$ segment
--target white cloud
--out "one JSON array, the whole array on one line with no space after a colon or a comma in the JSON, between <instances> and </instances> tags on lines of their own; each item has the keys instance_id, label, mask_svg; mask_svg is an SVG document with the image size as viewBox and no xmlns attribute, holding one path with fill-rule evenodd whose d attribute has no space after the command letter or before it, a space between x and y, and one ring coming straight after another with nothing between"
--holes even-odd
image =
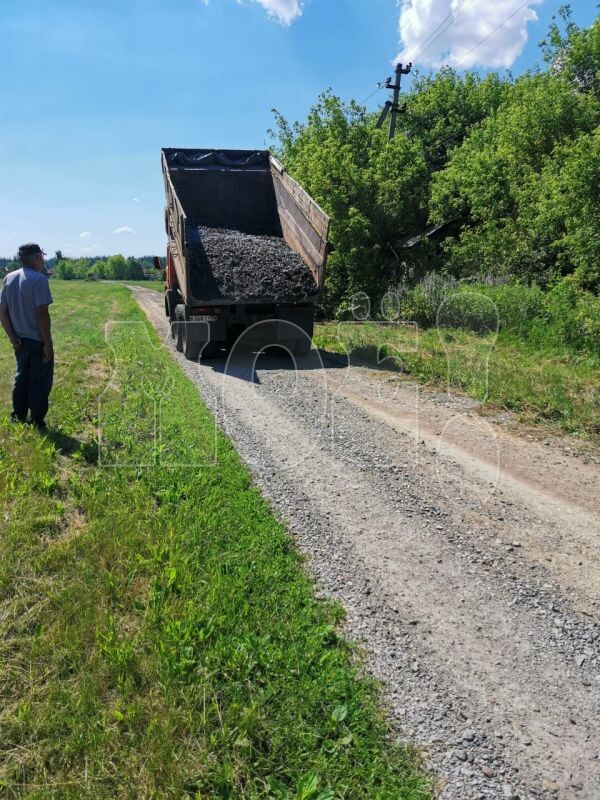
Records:
<instances>
[{"instance_id":1,"label":"white cloud","mask_svg":"<svg viewBox=\"0 0 600 800\"><path fill-rule=\"evenodd\" d=\"M81 233L79 235L81 239L86 239L91 237L91 233L86 231Z\"/></svg>"},{"instance_id":2,"label":"white cloud","mask_svg":"<svg viewBox=\"0 0 600 800\"><path fill-rule=\"evenodd\" d=\"M400 36L403 49L396 59L402 63L413 62L415 66L428 66L436 68L446 64L460 68L479 66L495 68L509 68L523 51L528 38L527 23L539 19L533 7L544 0L530 0L523 6L523 0L430 0L397 0L400 7Z\"/></svg>"},{"instance_id":3,"label":"white cloud","mask_svg":"<svg viewBox=\"0 0 600 800\"><path fill-rule=\"evenodd\" d=\"M92 244L92 245L85 247L80 248L80 252L83 253L89 253L97 249L99 245L95 244Z\"/></svg>"},{"instance_id":4,"label":"white cloud","mask_svg":"<svg viewBox=\"0 0 600 800\"><path fill-rule=\"evenodd\" d=\"M258 2L267 12L269 16L275 19L282 24L287 26L292 24L296 19L302 15L303 0L254 0L254 2Z\"/></svg>"},{"instance_id":5,"label":"white cloud","mask_svg":"<svg viewBox=\"0 0 600 800\"><path fill-rule=\"evenodd\" d=\"M288 26L302 15L304 0L251 0L260 4L267 12L270 18L275 19L283 25ZM200 0L200 4L206 6L210 5L210 0ZM239 5L243 4L247 0L236 0Z\"/></svg>"},{"instance_id":6,"label":"white cloud","mask_svg":"<svg viewBox=\"0 0 600 800\"><path fill-rule=\"evenodd\" d=\"M113 234L119 235L126 234L131 235L135 235L135 230L128 226L122 226L112 231Z\"/></svg>"},{"instance_id":7,"label":"white cloud","mask_svg":"<svg viewBox=\"0 0 600 800\"><path fill-rule=\"evenodd\" d=\"M140 202L139 198L135 197L133 197L132 200L133 203L138 203Z\"/></svg>"}]
</instances>

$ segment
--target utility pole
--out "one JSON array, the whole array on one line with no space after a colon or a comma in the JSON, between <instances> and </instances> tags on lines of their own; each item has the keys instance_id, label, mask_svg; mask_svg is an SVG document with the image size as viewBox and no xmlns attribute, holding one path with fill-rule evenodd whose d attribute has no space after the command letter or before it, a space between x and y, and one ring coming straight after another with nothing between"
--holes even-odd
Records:
<instances>
[{"instance_id":1,"label":"utility pole","mask_svg":"<svg viewBox=\"0 0 600 800\"><path fill-rule=\"evenodd\" d=\"M407 65L404 69L401 63L396 66L396 82L393 88L394 89L393 104L391 110L391 115L389 137L389 142L395 137L396 127L397 114L399 110L399 101L402 75L408 75L412 69L412 64Z\"/></svg>"},{"instance_id":2,"label":"utility pole","mask_svg":"<svg viewBox=\"0 0 600 800\"><path fill-rule=\"evenodd\" d=\"M396 65L395 82L392 86L391 78L388 78L385 89L393 90L393 100L386 101L384 108L376 125L376 129L381 129L387 117L388 113L391 113L388 138L388 142L391 142L395 135L398 112L402 110L399 103L402 75L407 75L411 73L412 63L410 63L405 67L400 63Z\"/></svg>"}]
</instances>

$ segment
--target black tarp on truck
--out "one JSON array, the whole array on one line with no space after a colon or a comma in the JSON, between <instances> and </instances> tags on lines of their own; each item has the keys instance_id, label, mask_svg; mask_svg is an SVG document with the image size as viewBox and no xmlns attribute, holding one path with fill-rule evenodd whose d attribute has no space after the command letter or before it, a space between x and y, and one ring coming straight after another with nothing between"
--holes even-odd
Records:
<instances>
[{"instance_id":1,"label":"black tarp on truck","mask_svg":"<svg viewBox=\"0 0 600 800\"><path fill-rule=\"evenodd\" d=\"M215 355L222 347L232 347L240 338L253 346L283 345L296 355L309 351L313 329L315 306L321 298L328 247L329 218L268 151L245 151L171 148L162 150L162 164L167 203L165 221L168 236L166 309L178 347L191 359Z\"/></svg>"}]
</instances>

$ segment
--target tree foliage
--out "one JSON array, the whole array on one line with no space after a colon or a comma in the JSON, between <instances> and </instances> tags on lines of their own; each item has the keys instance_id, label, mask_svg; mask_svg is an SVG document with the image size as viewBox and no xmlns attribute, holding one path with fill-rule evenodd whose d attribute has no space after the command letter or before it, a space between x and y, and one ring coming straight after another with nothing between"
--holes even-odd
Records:
<instances>
[{"instance_id":1,"label":"tree foliage","mask_svg":"<svg viewBox=\"0 0 600 800\"><path fill-rule=\"evenodd\" d=\"M97 258L93 260L83 259L65 259L57 260L54 269L54 273L57 278L65 280L92 278L116 280L143 280L146 276L144 269L150 266L147 259L138 259L131 257L127 258L119 254L103 258Z\"/></svg>"},{"instance_id":2,"label":"tree foliage","mask_svg":"<svg viewBox=\"0 0 600 800\"><path fill-rule=\"evenodd\" d=\"M574 285L597 291L600 285L599 202L597 198L600 173L600 19L587 30L573 25L566 8L560 21L553 24L542 47L547 70L536 69L515 80L508 74L483 77L446 68L433 75L417 76L405 98L406 112L400 116L398 136L388 145L384 131L375 131L376 116L354 102L346 103L329 91L321 96L305 122L292 124L276 113L275 146L286 167L332 217L332 251L327 276L327 312L345 312L355 291L364 291L376 301L403 278L438 271L472 281L485 276L549 285L567 275Z\"/></svg>"}]
</instances>

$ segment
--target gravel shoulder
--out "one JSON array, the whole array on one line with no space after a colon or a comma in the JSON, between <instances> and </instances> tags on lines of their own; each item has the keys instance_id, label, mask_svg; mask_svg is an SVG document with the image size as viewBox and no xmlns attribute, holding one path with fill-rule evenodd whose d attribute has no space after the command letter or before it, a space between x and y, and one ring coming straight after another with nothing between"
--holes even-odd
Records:
<instances>
[{"instance_id":1,"label":"gravel shoulder","mask_svg":"<svg viewBox=\"0 0 600 800\"><path fill-rule=\"evenodd\" d=\"M320 593L338 600L347 609L346 633L364 649L365 668L382 681L397 735L418 744L439 780L439 796L445 800L480 798L555 798L595 800L600 796L600 525L597 509L598 466L594 458L580 458L561 441L530 442L480 417L468 402L380 379L382 375L313 353L295 369L287 357L230 357L200 366L172 353L197 386L306 557ZM131 290L169 349L173 350L159 293L135 287Z\"/></svg>"}]
</instances>

